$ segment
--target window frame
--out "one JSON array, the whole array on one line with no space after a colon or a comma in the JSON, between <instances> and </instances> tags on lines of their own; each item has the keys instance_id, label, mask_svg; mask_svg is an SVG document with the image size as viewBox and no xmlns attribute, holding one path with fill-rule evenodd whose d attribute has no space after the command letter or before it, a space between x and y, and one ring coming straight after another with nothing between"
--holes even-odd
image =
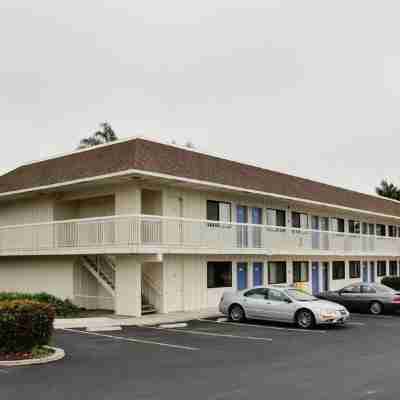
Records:
<instances>
[{"instance_id":1,"label":"window frame","mask_svg":"<svg viewBox=\"0 0 400 400\"><path fill-rule=\"evenodd\" d=\"M208 222L208 226L211 227L230 227L232 223L232 202L213 200L207 200L206 209L206 217L207 221L215 221L215 223L213 222ZM223 220L221 220L221 205L228 205L229 207L229 221ZM209 205L212 204L219 206L217 208L217 219L214 219L210 218L209 213Z\"/></svg>"},{"instance_id":2,"label":"window frame","mask_svg":"<svg viewBox=\"0 0 400 400\"><path fill-rule=\"evenodd\" d=\"M293 261L293 281L294 283L298 283L309 282L309 274L310 276L309 269L309 262L307 261ZM303 277L303 267L305 267L305 277ZM300 272L296 271L298 267L300 267Z\"/></svg>"},{"instance_id":3,"label":"window frame","mask_svg":"<svg viewBox=\"0 0 400 400\"><path fill-rule=\"evenodd\" d=\"M332 264L332 280L344 280L346 276L345 269L346 271L346 266L344 261L333 261ZM339 275L337 274L338 268L336 268L339 264L341 268L342 266L343 268L343 275L341 274Z\"/></svg>"},{"instance_id":4,"label":"window frame","mask_svg":"<svg viewBox=\"0 0 400 400\"><path fill-rule=\"evenodd\" d=\"M233 263L230 261L208 261L207 264L207 289L229 288L233 287ZM210 267L218 265L219 264L225 264L228 270L224 272L228 272L228 279L224 281L222 280L224 284L222 285L218 285L214 284L213 286L210 286L210 282L211 280L209 274L210 276ZM214 282L216 281L215 276L214 274L213 278ZM225 285L225 283L229 283L230 281L230 285Z\"/></svg>"},{"instance_id":5,"label":"window frame","mask_svg":"<svg viewBox=\"0 0 400 400\"><path fill-rule=\"evenodd\" d=\"M287 283L287 265L286 261L269 261L267 266L268 278L268 284L283 284ZM280 280L273 282L271 278L272 276L271 269L272 271L272 264L274 264L277 266L283 267L284 276L285 280L280 281ZM276 274L277 277L280 277L279 274Z\"/></svg>"},{"instance_id":6,"label":"window frame","mask_svg":"<svg viewBox=\"0 0 400 400\"><path fill-rule=\"evenodd\" d=\"M376 265L377 271L377 276L380 277L387 276L387 262L383 260L378 260ZM384 270L381 271L381 267L384 267Z\"/></svg>"},{"instance_id":7,"label":"window frame","mask_svg":"<svg viewBox=\"0 0 400 400\"><path fill-rule=\"evenodd\" d=\"M356 279L361 277L361 262L357 260L353 260L349 261L349 278L352 279ZM354 272L354 268L355 266L355 270Z\"/></svg>"}]
</instances>

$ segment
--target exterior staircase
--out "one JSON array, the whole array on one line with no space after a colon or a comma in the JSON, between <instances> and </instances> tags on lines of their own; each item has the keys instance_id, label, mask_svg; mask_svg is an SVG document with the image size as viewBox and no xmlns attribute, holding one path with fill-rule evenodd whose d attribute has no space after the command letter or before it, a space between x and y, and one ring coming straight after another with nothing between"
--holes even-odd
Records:
<instances>
[{"instance_id":1,"label":"exterior staircase","mask_svg":"<svg viewBox=\"0 0 400 400\"><path fill-rule=\"evenodd\" d=\"M112 257L105 255L93 256L89 256L85 255L80 257L79 261L80 265L87 269L104 288L110 293L113 298L116 294L115 285L115 273L116 267L114 259ZM150 302L146 294L142 293L142 315L149 314L157 312L157 308Z\"/></svg>"}]
</instances>

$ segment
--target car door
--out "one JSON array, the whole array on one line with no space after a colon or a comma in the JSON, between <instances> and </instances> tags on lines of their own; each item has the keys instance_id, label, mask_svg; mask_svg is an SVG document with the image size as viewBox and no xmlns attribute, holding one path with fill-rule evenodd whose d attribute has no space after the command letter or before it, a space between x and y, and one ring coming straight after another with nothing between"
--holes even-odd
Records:
<instances>
[{"instance_id":1,"label":"car door","mask_svg":"<svg viewBox=\"0 0 400 400\"><path fill-rule=\"evenodd\" d=\"M289 298L283 291L276 289L269 288L268 291L267 299L266 303L264 307L264 318L269 320L284 321L293 321L295 311L295 307L292 302Z\"/></svg>"},{"instance_id":2,"label":"car door","mask_svg":"<svg viewBox=\"0 0 400 400\"><path fill-rule=\"evenodd\" d=\"M377 296L377 293L375 288L371 285L365 284L367 285L361 285L362 302L360 304L360 310L363 311L367 311L369 310L369 306L372 301L376 300Z\"/></svg>"},{"instance_id":3,"label":"car door","mask_svg":"<svg viewBox=\"0 0 400 400\"><path fill-rule=\"evenodd\" d=\"M264 313L265 305L267 301L266 297L267 295L267 289L263 288L258 288L256 289L251 289L244 293L243 298L243 306L247 317L257 319L264 319Z\"/></svg>"},{"instance_id":4,"label":"car door","mask_svg":"<svg viewBox=\"0 0 400 400\"><path fill-rule=\"evenodd\" d=\"M347 308L355 310L359 310L362 306L363 298L363 296L361 292L361 285L359 284L353 284L342 289L337 293L339 293L340 303L344 305Z\"/></svg>"}]
</instances>

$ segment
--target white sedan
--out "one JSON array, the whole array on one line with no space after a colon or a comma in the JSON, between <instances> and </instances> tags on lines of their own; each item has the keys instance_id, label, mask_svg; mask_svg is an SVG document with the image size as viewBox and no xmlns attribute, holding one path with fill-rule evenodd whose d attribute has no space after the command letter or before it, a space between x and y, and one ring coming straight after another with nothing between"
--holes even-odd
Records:
<instances>
[{"instance_id":1,"label":"white sedan","mask_svg":"<svg viewBox=\"0 0 400 400\"><path fill-rule=\"evenodd\" d=\"M223 294L219 306L220 312L229 317L232 321L241 322L247 318L296 323L300 328L307 329L319 324L344 324L350 315L345 307L336 303L319 299L305 292L293 287L267 287L257 287L235 292L227 292Z\"/></svg>"}]
</instances>

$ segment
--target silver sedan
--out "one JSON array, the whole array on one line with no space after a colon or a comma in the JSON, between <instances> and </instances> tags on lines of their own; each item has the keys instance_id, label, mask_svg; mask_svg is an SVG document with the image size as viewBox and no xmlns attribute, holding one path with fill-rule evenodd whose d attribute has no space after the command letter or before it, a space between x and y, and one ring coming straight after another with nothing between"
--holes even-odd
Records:
<instances>
[{"instance_id":1,"label":"silver sedan","mask_svg":"<svg viewBox=\"0 0 400 400\"><path fill-rule=\"evenodd\" d=\"M328 301L319 299L293 287L257 287L235 292L227 292L223 294L219 306L220 312L227 316L232 320L236 322L242 321L247 318L252 319L260 319L296 323L300 328L307 329L319 324L343 324L348 319L350 314L344 306Z\"/></svg>"}]
</instances>

